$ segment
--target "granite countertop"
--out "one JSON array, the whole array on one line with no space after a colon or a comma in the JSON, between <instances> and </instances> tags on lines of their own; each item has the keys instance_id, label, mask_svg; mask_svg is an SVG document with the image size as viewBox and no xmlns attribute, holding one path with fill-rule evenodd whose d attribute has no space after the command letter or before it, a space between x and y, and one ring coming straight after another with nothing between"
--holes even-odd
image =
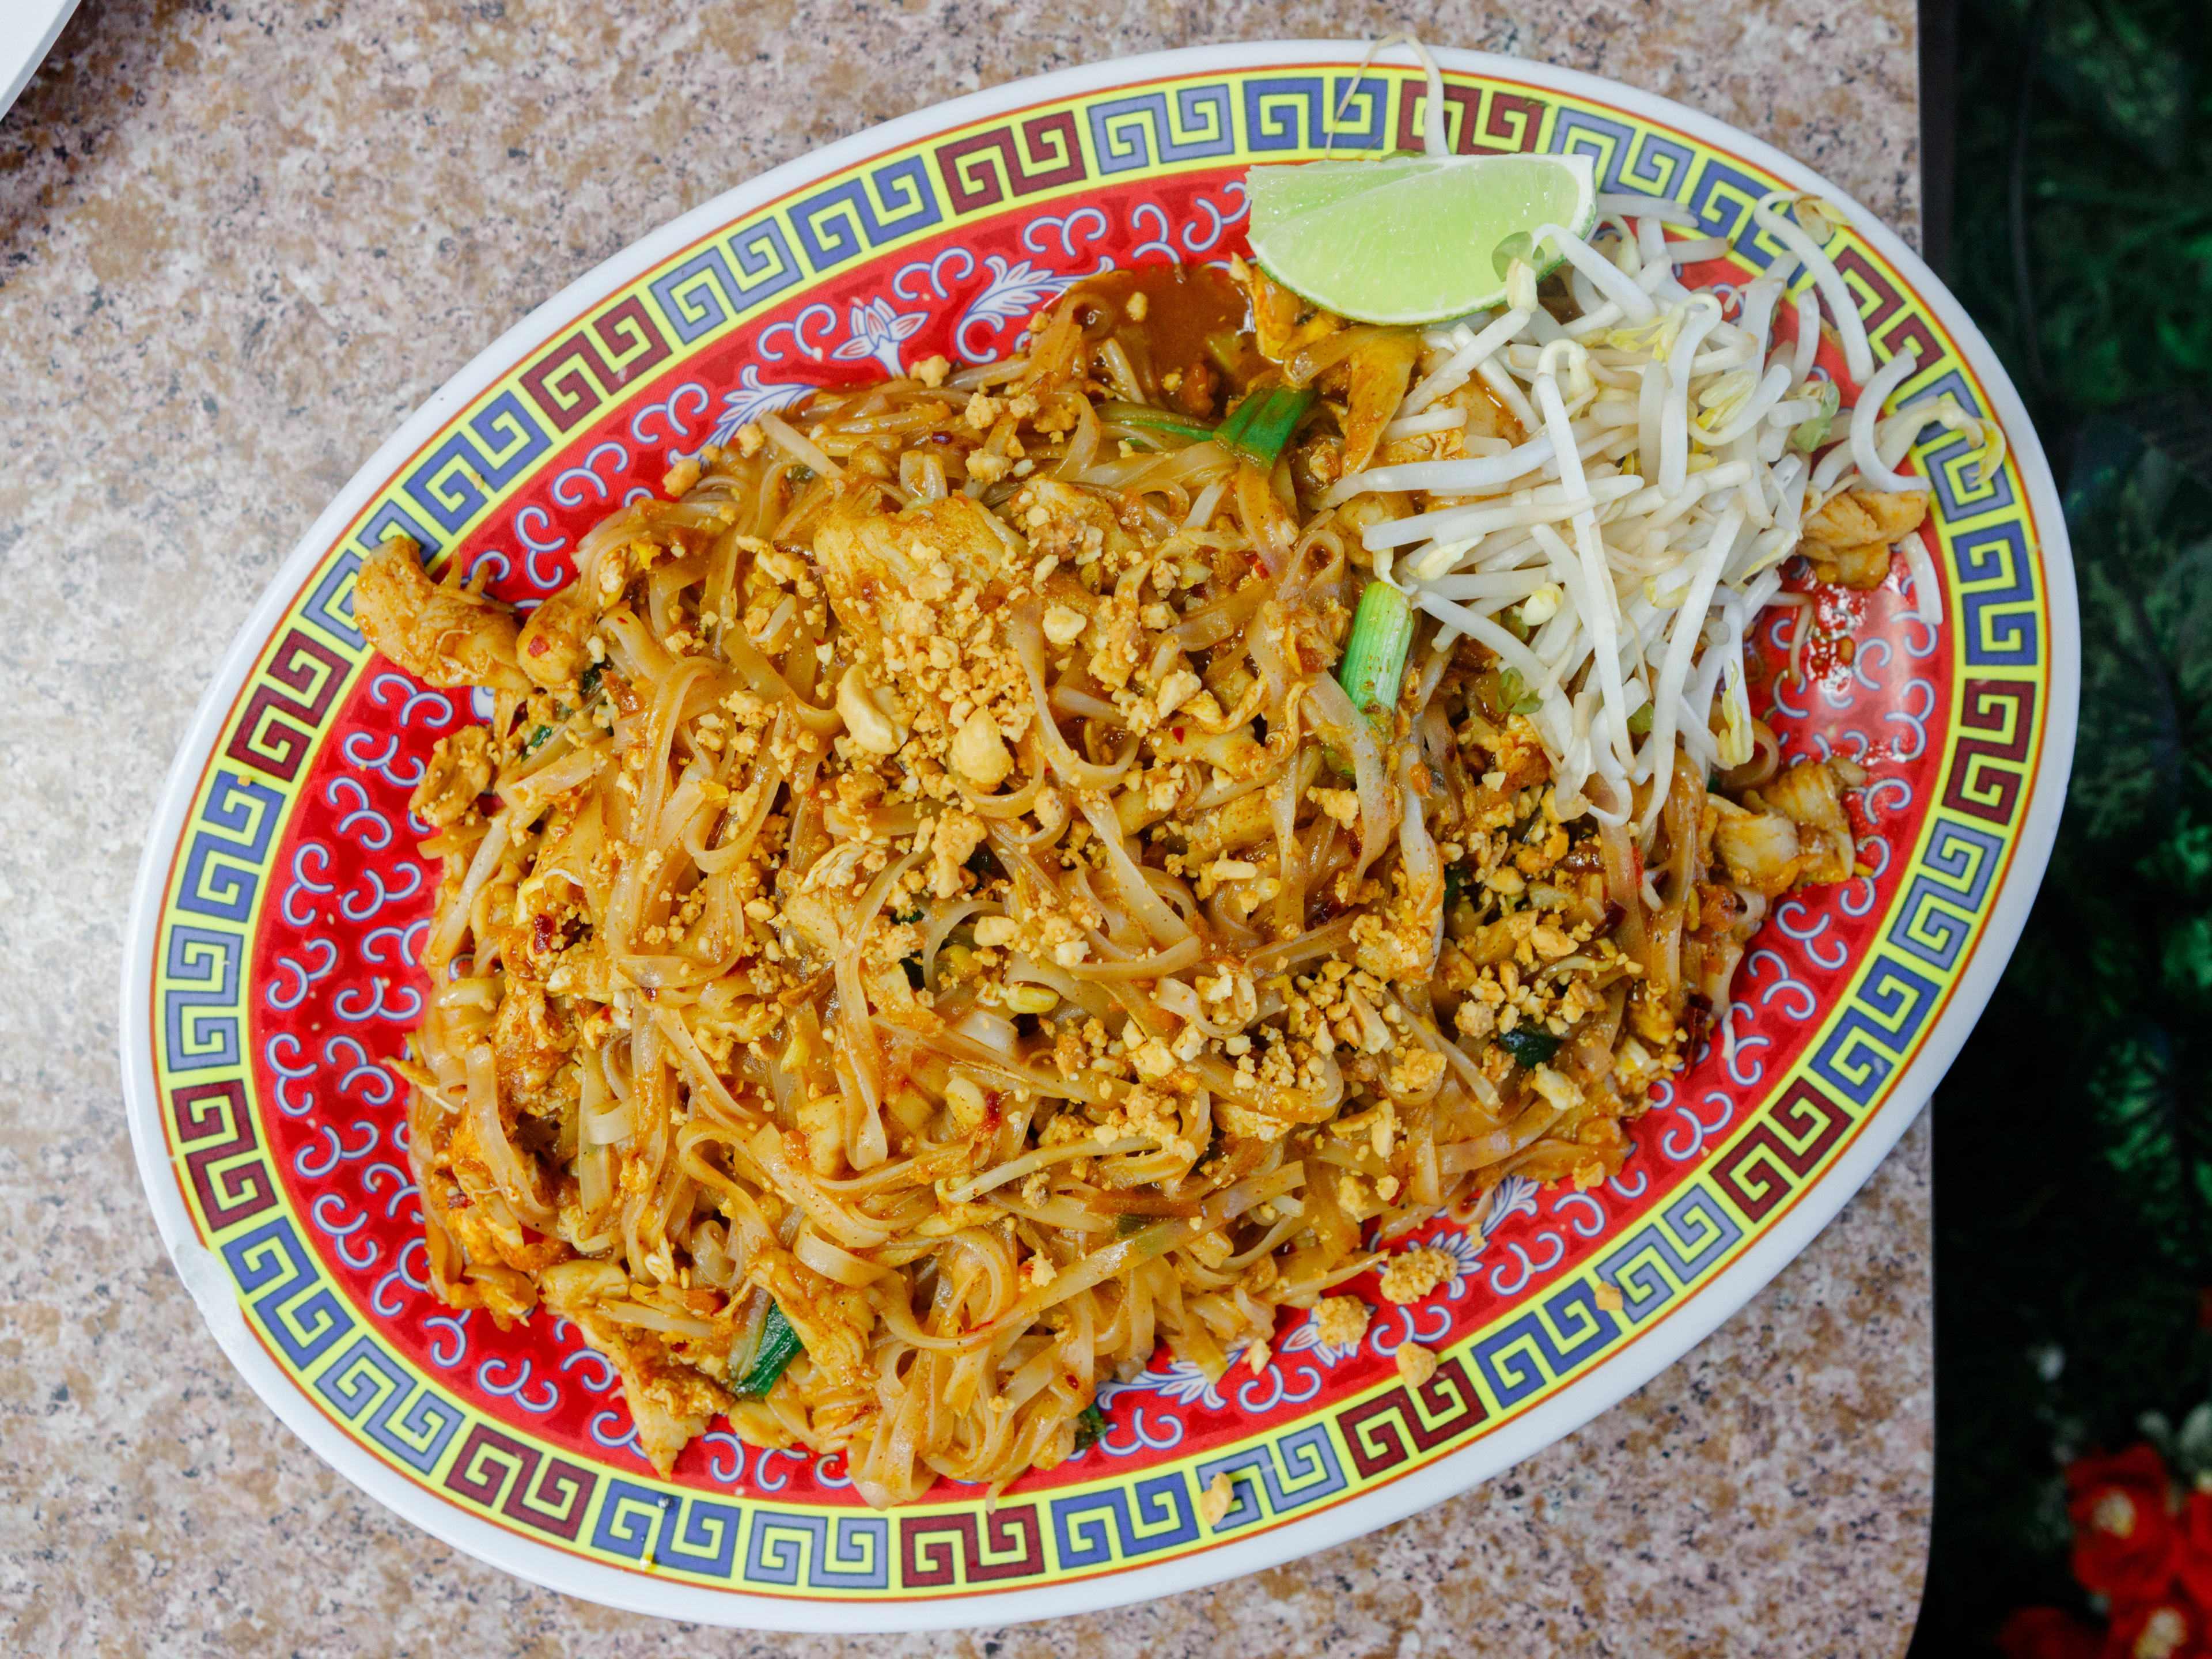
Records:
<instances>
[{"instance_id":1,"label":"granite countertop","mask_svg":"<svg viewBox=\"0 0 2212 1659\"><path fill-rule=\"evenodd\" d=\"M1923 1122L1802 1259L1680 1364L1569 1439L1466 1497L1301 1563L1140 1607L1042 1626L854 1643L694 1630L607 1611L514 1581L447 1548L369 1502L285 1431L222 1358L162 1253L137 1185L119 1101L115 995L128 887L164 770L204 684L277 562L385 434L503 328L647 228L820 143L979 86L1112 55L1239 37L1368 36L1410 24L1427 39L1581 66L1666 94L1762 135L1829 174L1910 237L1918 223L1911 0L1575 0L1388 8L1346 0L1101 0L1080 32L1039 0L779 0L683 8L659 0L448 0L418 6L88 0L0 132L0 604L6 793L0 796L0 942L12 991L0 1016L0 1648L23 1655L337 1656L1049 1655L1896 1654L1919 1600L1932 1484L1929 1158Z\"/></svg>"}]
</instances>

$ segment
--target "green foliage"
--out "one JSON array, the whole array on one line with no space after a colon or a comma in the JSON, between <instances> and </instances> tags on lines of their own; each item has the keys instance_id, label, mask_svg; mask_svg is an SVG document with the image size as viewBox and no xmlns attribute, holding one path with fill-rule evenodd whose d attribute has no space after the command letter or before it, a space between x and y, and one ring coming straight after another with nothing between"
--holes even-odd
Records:
<instances>
[{"instance_id":1,"label":"green foliage","mask_svg":"<svg viewBox=\"0 0 2212 1659\"><path fill-rule=\"evenodd\" d=\"M1983 1653L2002 1618L2023 1604L2082 1604L2069 1571L2058 1461L2179 1420L2193 1463L2212 1452L2212 1340L2203 1320L2212 1276L2212 498L2202 477L2205 438L2172 418L2172 395L2212 392L2212 34L2198 0L1966 0L1961 31L1954 285L2012 369L2062 470L2083 618L2081 734L2059 844L2019 950L1936 1103L1938 1335L1937 1507L1929 1586L1915 1653ZM2019 248L2029 278L2023 307L2009 203L2023 57L2039 39L2024 133Z\"/></svg>"},{"instance_id":2,"label":"green foliage","mask_svg":"<svg viewBox=\"0 0 2212 1659\"><path fill-rule=\"evenodd\" d=\"M2201 0L2046 0L2026 155L2027 241L2038 350L2032 355L2016 293L2008 191L2021 47L2034 33L2032 0L1971 0L1962 28L1954 285L2033 401L2059 400L2076 410L2103 409L2169 387L2204 385L2212 375L2212 56Z\"/></svg>"}]
</instances>

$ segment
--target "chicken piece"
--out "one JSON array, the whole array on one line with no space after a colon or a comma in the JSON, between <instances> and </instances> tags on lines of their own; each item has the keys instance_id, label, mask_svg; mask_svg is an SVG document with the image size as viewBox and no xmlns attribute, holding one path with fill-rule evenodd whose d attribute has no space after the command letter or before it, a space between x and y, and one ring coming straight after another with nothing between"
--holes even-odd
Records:
<instances>
[{"instance_id":1,"label":"chicken piece","mask_svg":"<svg viewBox=\"0 0 2212 1659\"><path fill-rule=\"evenodd\" d=\"M619 1372L642 1450L665 1479L684 1446L703 1431L715 1414L731 1409L735 1397L671 1351L667 1340L659 1334L614 1320L603 1310L602 1302L627 1299L632 1288L623 1270L605 1262L578 1261L548 1268L540 1279L544 1304L550 1312L575 1324L591 1347L607 1357Z\"/></svg>"},{"instance_id":2,"label":"chicken piece","mask_svg":"<svg viewBox=\"0 0 2212 1659\"><path fill-rule=\"evenodd\" d=\"M1884 493L1855 487L1832 499L1805 522L1800 549L1812 561L1817 579L1862 590L1878 587L1889 570L1891 546L1918 528L1926 516L1927 497L1923 492Z\"/></svg>"},{"instance_id":3,"label":"chicken piece","mask_svg":"<svg viewBox=\"0 0 2212 1659\"><path fill-rule=\"evenodd\" d=\"M1824 762L1800 761L1760 787L1756 798L1767 808L1781 812L1798 827L1801 848L1798 882L1831 883L1847 879L1854 863L1854 842L1834 774Z\"/></svg>"},{"instance_id":4,"label":"chicken piece","mask_svg":"<svg viewBox=\"0 0 2212 1659\"><path fill-rule=\"evenodd\" d=\"M1732 879L1740 886L1771 899L1787 891L1796 878L1802 848L1796 823L1778 813L1753 811L1724 800L1717 802L1720 809L1713 838L1715 852Z\"/></svg>"},{"instance_id":5,"label":"chicken piece","mask_svg":"<svg viewBox=\"0 0 2212 1659\"><path fill-rule=\"evenodd\" d=\"M456 822L474 806L477 799L489 788L492 773L490 732L486 726L471 726L441 738L434 745L422 780L410 797L410 808L420 819L437 828Z\"/></svg>"},{"instance_id":6,"label":"chicken piece","mask_svg":"<svg viewBox=\"0 0 2212 1659\"><path fill-rule=\"evenodd\" d=\"M954 495L928 505L888 514L841 511L826 520L814 538L834 605L841 618L866 615L892 623L891 607L908 599L931 605L949 598L961 582L984 591L1003 590L1023 574L1020 540L1004 532L984 507L964 495Z\"/></svg>"},{"instance_id":7,"label":"chicken piece","mask_svg":"<svg viewBox=\"0 0 2212 1659\"><path fill-rule=\"evenodd\" d=\"M439 687L483 685L498 691L527 693L534 688L516 661L517 625L510 606L459 585L450 568L447 582L434 582L422 568L417 544L405 537L389 538L365 562L356 580L353 599L356 619L375 648L421 681Z\"/></svg>"},{"instance_id":8,"label":"chicken piece","mask_svg":"<svg viewBox=\"0 0 2212 1659\"><path fill-rule=\"evenodd\" d=\"M1370 462L1383 429L1404 398L1419 358L1420 337L1411 330L1378 331L1353 351L1345 368L1347 409L1340 475L1361 471Z\"/></svg>"},{"instance_id":9,"label":"chicken piece","mask_svg":"<svg viewBox=\"0 0 2212 1659\"><path fill-rule=\"evenodd\" d=\"M1342 319L1322 309L1275 282L1256 265L1231 266L1245 285L1251 306L1257 349L1271 362L1280 363L1299 350L1344 326Z\"/></svg>"},{"instance_id":10,"label":"chicken piece","mask_svg":"<svg viewBox=\"0 0 2212 1659\"><path fill-rule=\"evenodd\" d=\"M534 1116L559 1118L570 1091L558 1085L559 1075L574 1043L574 1034L550 1011L543 986L510 973L495 1020L492 1041L495 1066L502 1100L516 1102L522 1111Z\"/></svg>"},{"instance_id":11,"label":"chicken piece","mask_svg":"<svg viewBox=\"0 0 2212 1659\"><path fill-rule=\"evenodd\" d=\"M1803 883L1833 883L1849 878L1854 866L1855 846L1834 773L1827 763L1802 760L1756 790L1745 792L1741 805L1712 796L1708 803L1717 814L1713 832L1714 850L1737 884L1771 899Z\"/></svg>"}]
</instances>

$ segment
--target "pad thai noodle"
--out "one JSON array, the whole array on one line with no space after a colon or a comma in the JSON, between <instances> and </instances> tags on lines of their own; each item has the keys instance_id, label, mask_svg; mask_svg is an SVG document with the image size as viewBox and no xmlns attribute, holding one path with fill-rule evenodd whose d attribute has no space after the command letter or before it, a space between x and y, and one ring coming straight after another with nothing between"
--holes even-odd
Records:
<instances>
[{"instance_id":1,"label":"pad thai noodle","mask_svg":"<svg viewBox=\"0 0 2212 1659\"><path fill-rule=\"evenodd\" d=\"M1322 313L1244 265L1109 271L1066 291L1004 360L820 392L700 453L580 541L570 584L522 611L390 540L360 573L356 611L378 649L427 683L492 693L492 719L442 738L412 803L444 875L421 960L435 987L400 1071L435 1295L498 1320L564 1317L619 1370L644 1453L662 1472L720 1414L750 1444L838 1455L873 1504L913 1500L940 1476L992 1488L1067 1458L1098 1432L1095 1394L1167 1348L1210 1376L1267 1364L1283 1311L1311 1310L1328 1340L1357 1340L1373 1297L1407 1304L1435 1291L1452 1262L1407 1237L1435 1218L1478 1221L1505 1176L1593 1186L1620 1170L1651 1086L1692 1060L1769 906L1795 886L1852 874L1846 762L1790 763L1747 702L1744 641L1801 549L1823 579L1875 586L1905 539L1918 604L1936 603L1917 536L1925 483L1894 471L1913 434L1954 405L1878 415L1909 355L1874 373L1850 302L1831 307L1861 393L1847 419L1814 356L1834 268L1793 223L1792 258L1733 299L1684 288L1680 268L1719 252L1665 203L1601 197L1598 228L1543 283L1516 263L1505 308L1436 330L1360 326Z\"/></svg>"}]
</instances>

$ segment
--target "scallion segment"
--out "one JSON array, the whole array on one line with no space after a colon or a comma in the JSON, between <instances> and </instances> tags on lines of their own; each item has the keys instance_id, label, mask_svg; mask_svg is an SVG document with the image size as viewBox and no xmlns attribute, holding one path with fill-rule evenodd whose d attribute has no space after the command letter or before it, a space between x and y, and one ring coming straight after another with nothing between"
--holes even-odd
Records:
<instances>
[{"instance_id":1,"label":"scallion segment","mask_svg":"<svg viewBox=\"0 0 2212 1659\"><path fill-rule=\"evenodd\" d=\"M791 1361L802 1351L803 1344L778 1305L771 1301L751 1364L733 1389L739 1395L764 1396L771 1391Z\"/></svg>"},{"instance_id":2,"label":"scallion segment","mask_svg":"<svg viewBox=\"0 0 2212 1659\"><path fill-rule=\"evenodd\" d=\"M1214 437L1216 433L1215 423L1181 412L1131 402L1108 400L1097 406L1101 421L1173 436L1194 443Z\"/></svg>"},{"instance_id":3,"label":"scallion segment","mask_svg":"<svg viewBox=\"0 0 2212 1659\"><path fill-rule=\"evenodd\" d=\"M1210 434L1227 449L1265 471L1272 468L1317 396L1313 389L1276 386L1254 391Z\"/></svg>"},{"instance_id":4,"label":"scallion segment","mask_svg":"<svg viewBox=\"0 0 2212 1659\"><path fill-rule=\"evenodd\" d=\"M1073 1450L1079 1454L1087 1449L1104 1436L1110 1425L1101 1407L1094 1401L1084 1408L1076 1417Z\"/></svg>"},{"instance_id":5,"label":"scallion segment","mask_svg":"<svg viewBox=\"0 0 2212 1659\"><path fill-rule=\"evenodd\" d=\"M1355 708L1364 714L1395 707L1413 629L1413 615L1403 592L1385 581L1370 580L1362 594L1337 676Z\"/></svg>"}]
</instances>

